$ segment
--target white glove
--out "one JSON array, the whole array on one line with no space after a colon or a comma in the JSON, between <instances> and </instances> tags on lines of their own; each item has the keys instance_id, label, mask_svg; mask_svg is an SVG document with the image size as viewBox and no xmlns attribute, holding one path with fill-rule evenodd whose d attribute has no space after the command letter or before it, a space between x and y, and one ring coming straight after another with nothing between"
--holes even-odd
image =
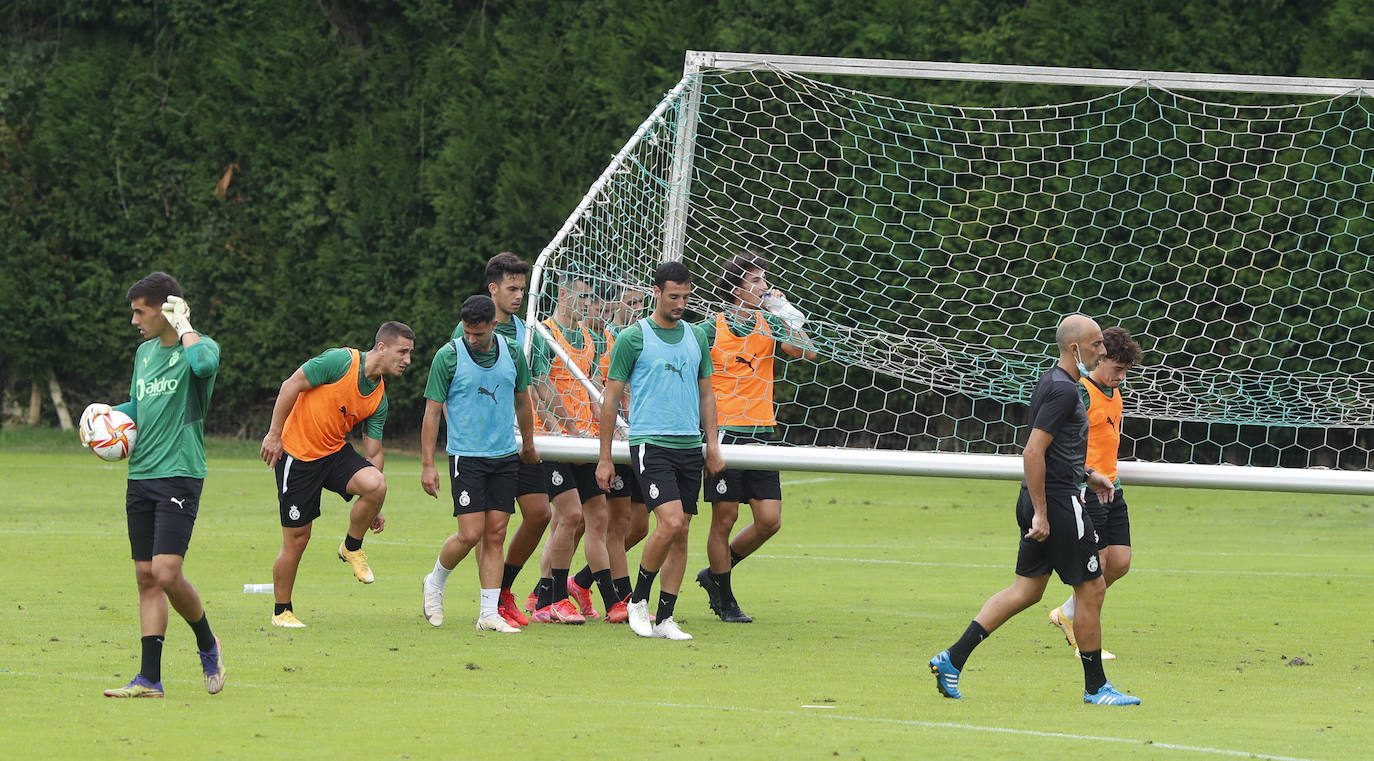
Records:
<instances>
[{"instance_id":1,"label":"white glove","mask_svg":"<svg viewBox=\"0 0 1374 761\"><path fill-rule=\"evenodd\" d=\"M94 418L112 411L111 406L101 403L92 403L86 407L81 416L78 427L78 432L83 447L89 447L91 441L94 436L94 431L92 427L92 422Z\"/></svg>"},{"instance_id":2,"label":"white glove","mask_svg":"<svg viewBox=\"0 0 1374 761\"><path fill-rule=\"evenodd\" d=\"M179 340L185 333L194 332L189 319L190 308L183 298L175 296L168 296L161 309L164 316L176 332Z\"/></svg>"},{"instance_id":3,"label":"white glove","mask_svg":"<svg viewBox=\"0 0 1374 761\"><path fill-rule=\"evenodd\" d=\"M805 315L788 301L781 291L772 289L764 294L762 301L765 310L780 318L794 331L800 331L806 320Z\"/></svg>"}]
</instances>

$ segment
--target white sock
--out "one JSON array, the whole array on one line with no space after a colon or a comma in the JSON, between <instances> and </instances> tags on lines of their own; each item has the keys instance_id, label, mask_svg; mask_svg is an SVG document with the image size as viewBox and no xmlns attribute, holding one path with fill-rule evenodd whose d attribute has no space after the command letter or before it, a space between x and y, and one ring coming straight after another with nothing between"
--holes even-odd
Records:
<instances>
[{"instance_id":1,"label":"white sock","mask_svg":"<svg viewBox=\"0 0 1374 761\"><path fill-rule=\"evenodd\" d=\"M480 590L480 599L479 618L491 615L497 615L500 589L496 588L488 589L484 588Z\"/></svg>"},{"instance_id":2,"label":"white sock","mask_svg":"<svg viewBox=\"0 0 1374 761\"><path fill-rule=\"evenodd\" d=\"M1061 613L1063 617L1072 620L1075 615L1075 597L1071 594L1067 601L1061 606Z\"/></svg>"},{"instance_id":3,"label":"white sock","mask_svg":"<svg viewBox=\"0 0 1374 761\"><path fill-rule=\"evenodd\" d=\"M443 589L445 586L452 569L448 569L443 567L440 560L437 557L435 564L430 576L431 583Z\"/></svg>"}]
</instances>

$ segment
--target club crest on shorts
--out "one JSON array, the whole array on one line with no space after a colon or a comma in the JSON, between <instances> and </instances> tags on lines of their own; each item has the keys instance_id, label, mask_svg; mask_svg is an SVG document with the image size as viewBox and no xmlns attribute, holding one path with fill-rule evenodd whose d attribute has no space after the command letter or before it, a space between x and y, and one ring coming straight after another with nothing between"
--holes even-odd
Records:
<instances>
[{"instance_id":1,"label":"club crest on shorts","mask_svg":"<svg viewBox=\"0 0 1374 761\"><path fill-rule=\"evenodd\" d=\"M718 494L723 495L727 492L727 485L725 480L722 476L718 481L716 485L715 490Z\"/></svg>"},{"instance_id":2,"label":"club crest on shorts","mask_svg":"<svg viewBox=\"0 0 1374 761\"><path fill-rule=\"evenodd\" d=\"M466 490L465 490L460 493L458 500L459 505L465 507L471 504L471 498Z\"/></svg>"},{"instance_id":3,"label":"club crest on shorts","mask_svg":"<svg viewBox=\"0 0 1374 761\"><path fill-rule=\"evenodd\" d=\"M618 491L624 489L624 481L622 477L618 476L614 480L613 488Z\"/></svg>"},{"instance_id":4,"label":"club crest on shorts","mask_svg":"<svg viewBox=\"0 0 1374 761\"><path fill-rule=\"evenodd\" d=\"M560 471L554 470L551 475L551 481L552 485L556 486L560 486L565 481Z\"/></svg>"},{"instance_id":5,"label":"club crest on shorts","mask_svg":"<svg viewBox=\"0 0 1374 761\"><path fill-rule=\"evenodd\" d=\"M659 490L656 484L650 483L648 491L648 496L652 499L656 499L659 495Z\"/></svg>"},{"instance_id":6,"label":"club crest on shorts","mask_svg":"<svg viewBox=\"0 0 1374 761\"><path fill-rule=\"evenodd\" d=\"M1090 573L1097 571L1099 565L1097 556L1095 554L1089 557L1087 564L1087 569Z\"/></svg>"},{"instance_id":7,"label":"club crest on shorts","mask_svg":"<svg viewBox=\"0 0 1374 761\"><path fill-rule=\"evenodd\" d=\"M288 516L291 520L295 521L300 519L301 513L299 509L296 505L292 505L288 511Z\"/></svg>"}]
</instances>

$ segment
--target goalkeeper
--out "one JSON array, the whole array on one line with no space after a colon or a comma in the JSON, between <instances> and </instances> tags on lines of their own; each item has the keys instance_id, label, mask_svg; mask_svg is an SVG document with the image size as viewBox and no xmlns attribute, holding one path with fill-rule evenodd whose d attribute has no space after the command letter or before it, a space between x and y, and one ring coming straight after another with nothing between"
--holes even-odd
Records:
<instances>
[{"instance_id":1,"label":"goalkeeper","mask_svg":"<svg viewBox=\"0 0 1374 761\"><path fill-rule=\"evenodd\" d=\"M754 254L739 255L726 264L718 284L718 298L730 307L703 323L713 365L712 383L717 397L717 420L721 444L766 444L774 441L775 414L773 398L776 358L779 354L811 361L818 356L803 328L804 316L767 282L764 259ZM706 590L711 610L725 622L749 623L753 619L741 610L732 590L731 570L780 530L781 494L779 471L728 469L705 480L702 499L712 504L712 517L707 546L709 566L698 571L697 582ZM731 540L730 534L737 520L741 501L749 504L753 520Z\"/></svg>"}]
</instances>

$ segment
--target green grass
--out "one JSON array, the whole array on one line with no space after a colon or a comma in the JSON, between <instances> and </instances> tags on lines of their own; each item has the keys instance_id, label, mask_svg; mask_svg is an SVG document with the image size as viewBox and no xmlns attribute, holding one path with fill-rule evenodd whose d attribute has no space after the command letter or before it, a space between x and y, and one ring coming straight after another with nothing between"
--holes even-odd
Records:
<instances>
[{"instance_id":1,"label":"green grass","mask_svg":"<svg viewBox=\"0 0 1374 761\"><path fill-rule=\"evenodd\" d=\"M1106 665L1112 681L1145 700L1139 709L1082 706L1082 670L1045 615L1067 589L1054 582L1045 601L1009 622L978 649L965 670L962 702L939 698L924 662L955 639L986 597L1010 581L1016 536L1013 483L784 473L786 504L783 533L738 569L734 587L755 625L725 625L708 615L702 591L688 581L677 616L696 640L682 644L637 639L623 626L533 627L518 635L476 635L476 573L469 559L449 582L448 623L434 630L419 617L419 582L453 525L451 502L422 495L415 458L389 456L388 530L367 542L378 582L360 586L332 553L345 524L343 504L329 496L296 588L296 609L309 628L292 632L270 627L270 596L242 594L243 583L267 582L280 539L271 473L252 457L256 443L214 443L200 518L186 566L225 645L228 685L218 697L203 693L190 630L173 614L165 653L163 701L111 701L100 690L125 683L138 668L138 622L122 508L124 471L53 437L5 433L0 440L7 505L0 526L5 571L0 589L0 695L9 717L0 735L0 755L18 758L319 758L416 759L464 757L734 759L1026 758L1205 759L1247 754L1328 761L1366 757L1374 743L1373 695L1374 511L1367 498L1130 488L1136 550L1133 572L1108 594L1104 641L1121 659ZM697 521L689 574L704 564L704 522ZM526 569L516 591L527 592L538 572Z\"/></svg>"}]
</instances>

